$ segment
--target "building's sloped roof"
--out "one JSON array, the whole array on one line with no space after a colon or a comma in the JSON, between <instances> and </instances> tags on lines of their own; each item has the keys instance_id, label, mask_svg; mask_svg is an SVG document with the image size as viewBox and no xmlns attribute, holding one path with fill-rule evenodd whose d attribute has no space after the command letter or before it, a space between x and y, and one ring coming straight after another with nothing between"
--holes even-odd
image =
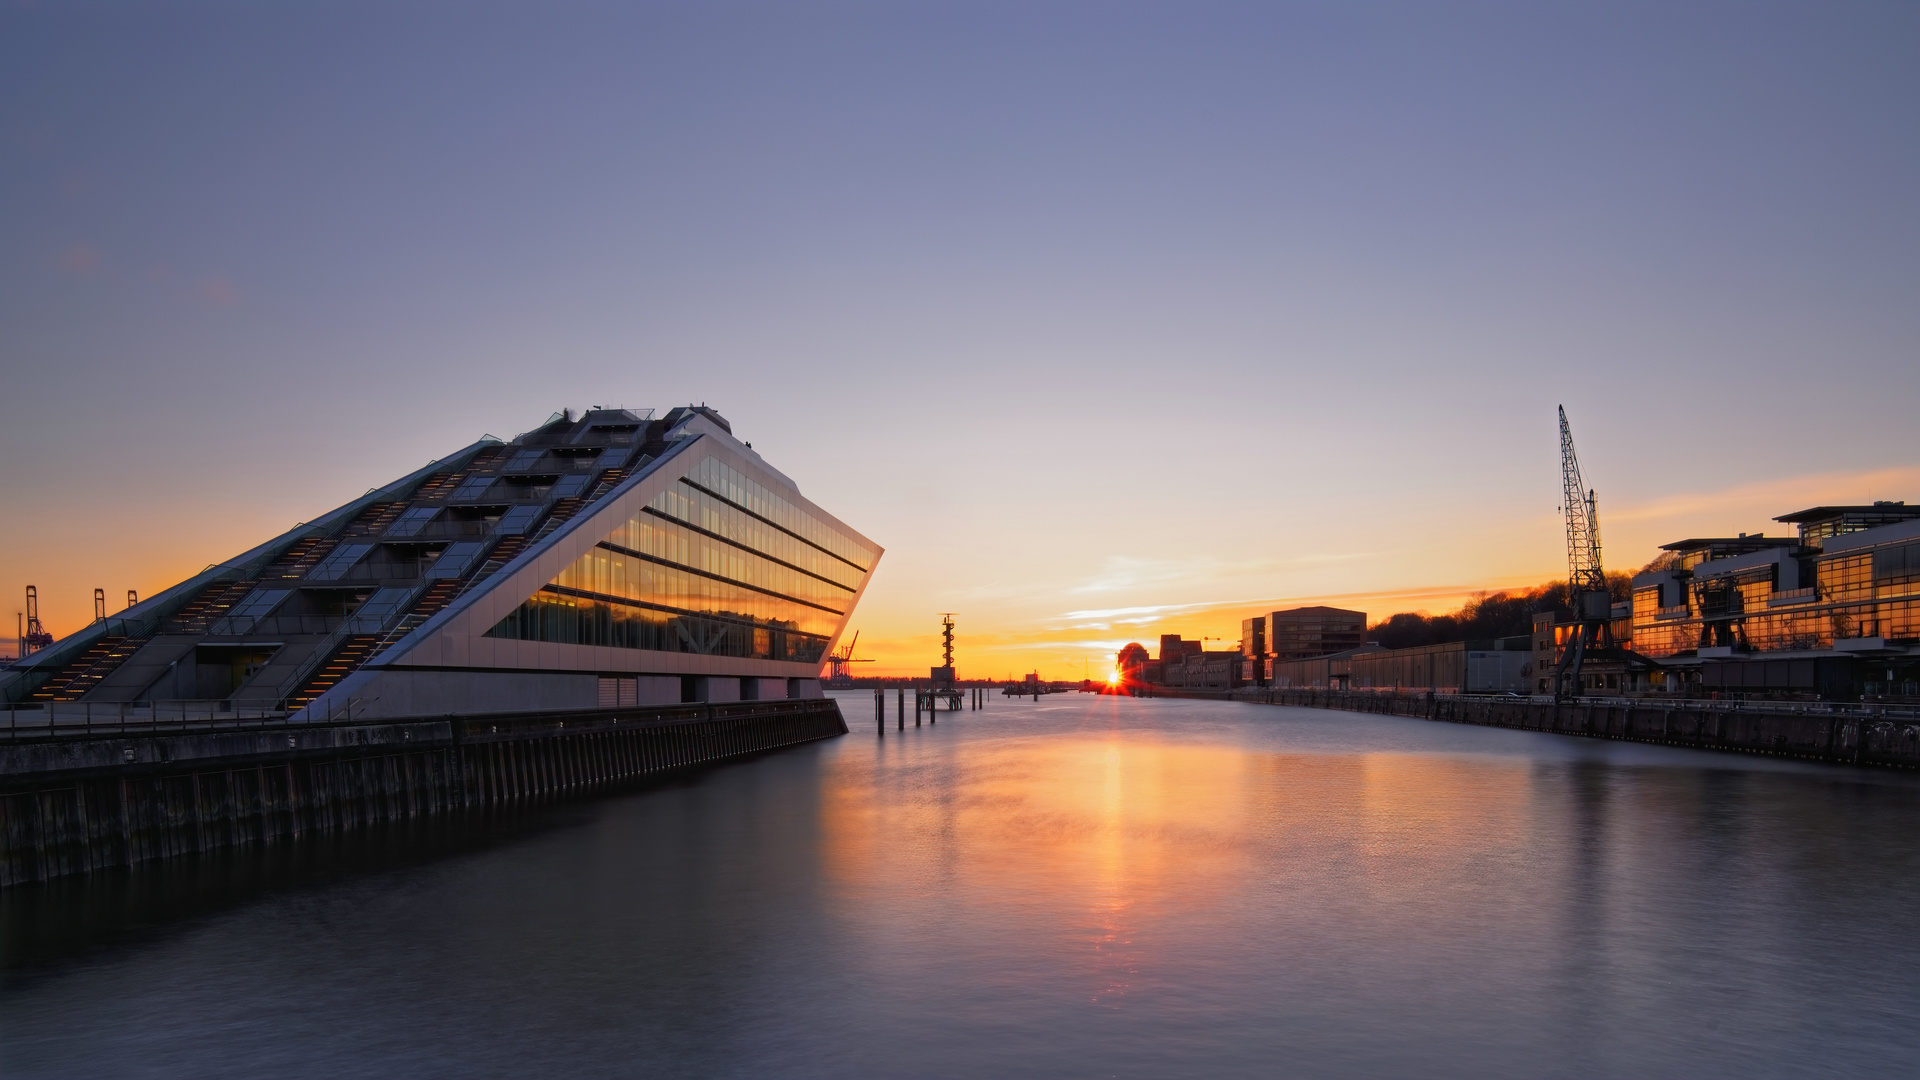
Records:
<instances>
[{"instance_id":1,"label":"building's sloped roof","mask_svg":"<svg viewBox=\"0 0 1920 1080\"><path fill-rule=\"evenodd\" d=\"M687 450L716 455L842 529L836 520L803 499L791 482L736 439L716 410L696 407L674 410L671 423L646 411L595 408L577 417L563 411L507 443L490 436L158 594L125 613L92 625L0 674L0 699L94 700L102 689L130 701L167 667L142 654L251 640L281 643L265 667L253 670L230 695L250 708L315 705L359 672L416 652L456 624L473 635L475 620L498 620L502 604L517 605L606 535L613 519L633 516L651 493L637 495L656 471L687 472ZM314 598L332 596L333 609L315 611Z\"/></svg>"}]
</instances>

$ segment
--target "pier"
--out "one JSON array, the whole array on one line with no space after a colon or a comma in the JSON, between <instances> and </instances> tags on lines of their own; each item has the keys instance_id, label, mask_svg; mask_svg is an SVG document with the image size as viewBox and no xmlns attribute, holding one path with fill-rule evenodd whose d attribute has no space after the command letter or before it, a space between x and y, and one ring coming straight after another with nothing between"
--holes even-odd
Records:
<instances>
[{"instance_id":1,"label":"pier","mask_svg":"<svg viewBox=\"0 0 1920 1080\"><path fill-rule=\"evenodd\" d=\"M291 843L304 836L359 830L378 824L539 799L583 796L657 775L847 733L838 705L830 699L796 699L575 711L298 723L273 718L112 725L95 719L88 729L65 725L0 732L0 887L219 849Z\"/></svg>"}]
</instances>

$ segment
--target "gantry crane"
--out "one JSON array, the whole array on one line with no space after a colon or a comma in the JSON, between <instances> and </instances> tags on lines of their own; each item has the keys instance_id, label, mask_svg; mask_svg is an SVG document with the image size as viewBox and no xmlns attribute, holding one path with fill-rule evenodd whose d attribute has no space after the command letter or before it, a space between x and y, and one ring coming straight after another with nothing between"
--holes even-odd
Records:
<instances>
[{"instance_id":1,"label":"gantry crane","mask_svg":"<svg viewBox=\"0 0 1920 1080\"><path fill-rule=\"evenodd\" d=\"M29 654L48 647L54 643L54 638L45 628L40 619L37 589L34 585L27 585L25 591L26 609L19 635L19 658L24 660Z\"/></svg>"},{"instance_id":2,"label":"gantry crane","mask_svg":"<svg viewBox=\"0 0 1920 1080\"><path fill-rule=\"evenodd\" d=\"M1584 486L1566 412L1561 405L1559 413L1563 500L1569 563L1569 602L1574 612L1573 630L1555 674L1555 698L1564 698L1578 693L1581 664L1587 651L1611 646L1611 596L1602 567L1596 496L1593 490Z\"/></svg>"},{"instance_id":3,"label":"gantry crane","mask_svg":"<svg viewBox=\"0 0 1920 1080\"><path fill-rule=\"evenodd\" d=\"M851 677L846 666L852 663L874 662L868 659L856 659L853 654L858 642L859 632L857 630L852 640L843 650L829 654L827 661L829 668L829 685L851 686Z\"/></svg>"}]
</instances>

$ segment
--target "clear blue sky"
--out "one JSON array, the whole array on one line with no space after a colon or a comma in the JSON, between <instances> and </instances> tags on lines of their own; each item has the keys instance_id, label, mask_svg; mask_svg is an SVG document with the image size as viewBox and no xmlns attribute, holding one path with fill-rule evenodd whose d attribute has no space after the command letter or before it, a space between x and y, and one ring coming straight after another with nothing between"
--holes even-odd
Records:
<instances>
[{"instance_id":1,"label":"clear blue sky","mask_svg":"<svg viewBox=\"0 0 1920 1080\"><path fill-rule=\"evenodd\" d=\"M510 437L563 405L712 403L810 495L890 549L858 625L918 657L940 611L955 610L994 665L1058 667L1131 631L1093 610L1205 611L1220 634L1257 600L1369 594L1380 604L1560 573L1553 405L1569 406L1616 567L1645 563L1652 544L1700 529L1749 532L1808 501L1920 497L1920 7L1913 4L1185 4L7 4L0 27L0 610L37 581L62 632L85 620L91 587L154 589L487 432Z\"/></svg>"}]
</instances>

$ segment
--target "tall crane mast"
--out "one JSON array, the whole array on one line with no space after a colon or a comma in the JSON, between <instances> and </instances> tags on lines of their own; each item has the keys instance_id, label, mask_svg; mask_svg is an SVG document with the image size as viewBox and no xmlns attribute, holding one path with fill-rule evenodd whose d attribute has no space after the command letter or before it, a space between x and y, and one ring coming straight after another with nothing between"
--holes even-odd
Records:
<instances>
[{"instance_id":1,"label":"tall crane mast","mask_svg":"<svg viewBox=\"0 0 1920 1080\"><path fill-rule=\"evenodd\" d=\"M1596 494L1583 481L1564 405L1559 407L1559 420L1563 497L1569 568L1569 602L1575 614L1572 634L1555 674L1555 697L1566 697L1578 693L1581 663L1587 650L1610 646L1611 595L1602 568Z\"/></svg>"}]
</instances>

